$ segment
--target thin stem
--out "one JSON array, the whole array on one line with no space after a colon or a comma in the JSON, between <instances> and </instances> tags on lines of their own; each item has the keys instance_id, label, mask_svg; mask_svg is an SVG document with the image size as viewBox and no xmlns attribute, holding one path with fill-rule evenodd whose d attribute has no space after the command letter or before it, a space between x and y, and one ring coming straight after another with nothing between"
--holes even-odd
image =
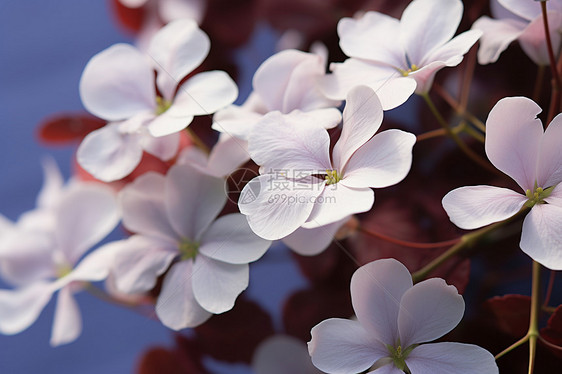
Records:
<instances>
[{"instance_id":1,"label":"thin stem","mask_svg":"<svg viewBox=\"0 0 562 374\"><path fill-rule=\"evenodd\" d=\"M421 95L424 99L432 112L442 127L447 133L447 134L467 156L472 160L488 170L494 173L499 172L493 166L469 148L460 138L459 136L452 131L448 124L445 120L441 115L433 103L431 99L427 93Z\"/></svg>"},{"instance_id":2,"label":"thin stem","mask_svg":"<svg viewBox=\"0 0 562 374\"><path fill-rule=\"evenodd\" d=\"M540 98L540 95L543 83L545 72L545 66L543 65L539 65L537 71L537 75L533 92L533 101L538 102Z\"/></svg>"},{"instance_id":3,"label":"thin stem","mask_svg":"<svg viewBox=\"0 0 562 374\"><path fill-rule=\"evenodd\" d=\"M463 131L467 134L471 136L478 141L484 144L485 142L485 136L481 133L472 127L468 126L464 126ZM463 121L461 124L464 123Z\"/></svg>"},{"instance_id":4,"label":"thin stem","mask_svg":"<svg viewBox=\"0 0 562 374\"><path fill-rule=\"evenodd\" d=\"M551 103L547 122L546 127L554 117L559 111L560 99L560 92L562 89L562 83L556 67L556 59L554 55L553 49L548 22L548 18L546 5L546 1L541 1L541 8L544 28L551 71L553 79L552 90Z\"/></svg>"},{"instance_id":5,"label":"thin stem","mask_svg":"<svg viewBox=\"0 0 562 374\"><path fill-rule=\"evenodd\" d=\"M554 284L555 277L556 275L556 271L552 270L550 272L548 285L543 304L543 307L547 307L551 296Z\"/></svg>"},{"instance_id":6,"label":"thin stem","mask_svg":"<svg viewBox=\"0 0 562 374\"><path fill-rule=\"evenodd\" d=\"M497 222L488 226L468 234L466 234L461 237L459 242L446 251L419 270L412 274L412 278L415 283L424 279L431 273L449 259L467 249L472 244L490 232L505 224L514 220L529 210L530 209L524 206L520 211L511 217L503 221Z\"/></svg>"},{"instance_id":7,"label":"thin stem","mask_svg":"<svg viewBox=\"0 0 562 374\"><path fill-rule=\"evenodd\" d=\"M520 346L525 343L529 340L529 336L527 335L525 335L525 336L495 356L495 360L497 360L506 354L510 352L514 349Z\"/></svg>"},{"instance_id":8,"label":"thin stem","mask_svg":"<svg viewBox=\"0 0 562 374\"><path fill-rule=\"evenodd\" d=\"M540 298L541 284L540 279L541 265L537 262L533 260L532 281L531 308L529 329L527 334L529 337L529 368L528 373L531 374L533 373L536 355L537 339L539 335L539 330L538 325L541 306L540 303Z\"/></svg>"},{"instance_id":9,"label":"thin stem","mask_svg":"<svg viewBox=\"0 0 562 374\"><path fill-rule=\"evenodd\" d=\"M209 148L193 130L188 127L187 126L186 130L193 143L201 150L207 154L207 155L211 153Z\"/></svg>"},{"instance_id":10,"label":"thin stem","mask_svg":"<svg viewBox=\"0 0 562 374\"><path fill-rule=\"evenodd\" d=\"M429 139L447 135L447 132L443 129L435 129L437 130L432 130L425 133L420 134L416 136L416 142L418 142Z\"/></svg>"},{"instance_id":11,"label":"thin stem","mask_svg":"<svg viewBox=\"0 0 562 374\"><path fill-rule=\"evenodd\" d=\"M436 83L434 83L433 86L434 91L454 110L459 116L463 117L468 120L472 124L481 131L485 133L486 129L485 124L481 121L474 115L465 109L462 111L461 106L443 87Z\"/></svg>"},{"instance_id":12,"label":"thin stem","mask_svg":"<svg viewBox=\"0 0 562 374\"><path fill-rule=\"evenodd\" d=\"M421 243L406 241L394 238L365 228L366 227L359 226L358 230L366 234L379 239L395 244L407 247L424 249L431 248L439 248L453 245L459 242L462 239L458 238L446 241L430 243Z\"/></svg>"},{"instance_id":13,"label":"thin stem","mask_svg":"<svg viewBox=\"0 0 562 374\"><path fill-rule=\"evenodd\" d=\"M470 90L473 79L474 71L476 64L476 49L472 47L465 59L466 63L466 68L465 68L460 97L460 108L463 114L466 110L470 94Z\"/></svg>"}]
</instances>

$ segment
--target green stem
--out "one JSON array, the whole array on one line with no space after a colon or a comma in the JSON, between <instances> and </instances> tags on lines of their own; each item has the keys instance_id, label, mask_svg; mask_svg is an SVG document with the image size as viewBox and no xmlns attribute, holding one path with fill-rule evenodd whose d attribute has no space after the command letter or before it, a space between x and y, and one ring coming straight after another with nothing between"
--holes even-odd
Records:
<instances>
[{"instance_id":1,"label":"green stem","mask_svg":"<svg viewBox=\"0 0 562 374\"><path fill-rule=\"evenodd\" d=\"M538 102L540 98L540 95L545 73L545 66L543 65L539 65L538 67L536 80L533 92L533 101Z\"/></svg>"},{"instance_id":2,"label":"green stem","mask_svg":"<svg viewBox=\"0 0 562 374\"><path fill-rule=\"evenodd\" d=\"M539 328L538 326L541 307L540 299L541 287L540 275L541 271L541 265L537 262L533 260L532 279L531 310L530 313L530 323L527 335L529 336L529 367L528 374L533 374L536 354L537 340L539 335Z\"/></svg>"},{"instance_id":3,"label":"green stem","mask_svg":"<svg viewBox=\"0 0 562 374\"><path fill-rule=\"evenodd\" d=\"M196 135L194 131L188 127L187 126L186 130L194 145L204 152L208 155L210 154L210 150L208 146L202 141L200 137Z\"/></svg>"}]
</instances>

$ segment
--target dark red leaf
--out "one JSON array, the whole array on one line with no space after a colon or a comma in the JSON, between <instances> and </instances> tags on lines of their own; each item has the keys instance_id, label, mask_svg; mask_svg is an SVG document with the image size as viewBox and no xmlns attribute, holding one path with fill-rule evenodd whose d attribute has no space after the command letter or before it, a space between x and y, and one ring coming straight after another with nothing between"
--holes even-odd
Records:
<instances>
[{"instance_id":1,"label":"dark red leaf","mask_svg":"<svg viewBox=\"0 0 562 374\"><path fill-rule=\"evenodd\" d=\"M60 114L47 119L40 124L38 133L41 141L50 144L60 144L72 142L78 142L91 132L104 126L106 122L100 119L85 113L70 113L68 114Z\"/></svg>"},{"instance_id":2,"label":"dark red leaf","mask_svg":"<svg viewBox=\"0 0 562 374\"><path fill-rule=\"evenodd\" d=\"M194 341L182 336L176 335L176 346L170 349L162 347L156 347L149 350L143 354L136 370L137 374L210 374L204 367L201 360L202 356L200 351Z\"/></svg>"},{"instance_id":3,"label":"dark red leaf","mask_svg":"<svg viewBox=\"0 0 562 374\"><path fill-rule=\"evenodd\" d=\"M516 338L521 338L526 334L529 326L530 314L530 306L531 298L527 296L515 294L508 294L510 295L497 296L487 300L485 303L485 307L489 309L495 318L495 324L499 330Z\"/></svg>"}]
</instances>

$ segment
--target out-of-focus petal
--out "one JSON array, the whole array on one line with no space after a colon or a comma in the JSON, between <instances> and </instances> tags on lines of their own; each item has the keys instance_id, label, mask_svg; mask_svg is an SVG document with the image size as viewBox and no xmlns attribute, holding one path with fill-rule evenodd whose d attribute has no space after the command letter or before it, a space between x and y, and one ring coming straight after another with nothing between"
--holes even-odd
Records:
<instances>
[{"instance_id":1,"label":"out-of-focus petal","mask_svg":"<svg viewBox=\"0 0 562 374\"><path fill-rule=\"evenodd\" d=\"M537 160L543 129L541 122L536 116L543 110L530 99L523 97L508 97L500 100L491 110L486 122L486 135L485 144L486 154L494 166L512 178L525 190L529 189L533 192L535 183Z\"/></svg>"},{"instance_id":2,"label":"out-of-focus petal","mask_svg":"<svg viewBox=\"0 0 562 374\"><path fill-rule=\"evenodd\" d=\"M203 0L159 0L159 11L160 15L165 22L168 23L175 20L182 19L192 19L199 24L202 22L206 6L206 2Z\"/></svg>"},{"instance_id":3,"label":"out-of-focus petal","mask_svg":"<svg viewBox=\"0 0 562 374\"><path fill-rule=\"evenodd\" d=\"M499 3L505 8L518 16L530 21L538 17L541 13L541 6L538 2L534 2L515 0L499 0Z\"/></svg>"},{"instance_id":4,"label":"out-of-focus petal","mask_svg":"<svg viewBox=\"0 0 562 374\"><path fill-rule=\"evenodd\" d=\"M239 138L246 141L251 131L257 122L261 119L263 115L250 110L242 106L231 105L217 112L213 117L213 123L212 128L217 131L231 135L231 136Z\"/></svg>"},{"instance_id":5,"label":"out-of-focus petal","mask_svg":"<svg viewBox=\"0 0 562 374\"><path fill-rule=\"evenodd\" d=\"M312 374L321 374L321 372L313 366L312 362L307 350L305 343L293 337L286 335L276 335L265 340L257 347L252 360L252 368L255 374L285 374L289 373Z\"/></svg>"},{"instance_id":6,"label":"out-of-focus petal","mask_svg":"<svg viewBox=\"0 0 562 374\"><path fill-rule=\"evenodd\" d=\"M422 373L445 374L455 373L472 374L497 374L499 371L492 354L484 349L475 345L447 342L440 343L424 344L415 348L406 359L406 364L412 373Z\"/></svg>"},{"instance_id":7,"label":"out-of-focus petal","mask_svg":"<svg viewBox=\"0 0 562 374\"><path fill-rule=\"evenodd\" d=\"M311 334L312 338L308 345L308 349L314 365L324 372L341 374L346 373L359 373L363 372L369 368L380 358L385 357L388 353L382 343L377 341L370 332L366 331L361 324L355 321L334 318L323 321L311 329Z\"/></svg>"},{"instance_id":8,"label":"out-of-focus petal","mask_svg":"<svg viewBox=\"0 0 562 374\"><path fill-rule=\"evenodd\" d=\"M400 309L398 313L398 328L400 335L400 344L405 347L415 344L431 341L441 337L453 329L460 321L464 313L465 304L462 297L454 286L448 285L442 278L432 278L416 284L411 288L404 292L401 300Z\"/></svg>"},{"instance_id":9,"label":"out-of-focus petal","mask_svg":"<svg viewBox=\"0 0 562 374\"><path fill-rule=\"evenodd\" d=\"M398 318L401 300L405 292L412 287L412 278L406 267L395 259L382 259L364 265L355 272L351 281L351 293L353 306L358 320L370 335L386 344L395 345L399 336L398 325Z\"/></svg>"},{"instance_id":10,"label":"out-of-focus petal","mask_svg":"<svg viewBox=\"0 0 562 374\"><path fill-rule=\"evenodd\" d=\"M459 227L467 230L474 229L507 219L517 213L521 208L527 199L524 195L515 192L509 189L490 186L468 186L458 188L447 193L442 200L443 207L447 213L451 221Z\"/></svg>"},{"instance_id":11,"label":"out-of-focus petal","mask_svg":"<svg viewBox=\"0 0 562 374\"><path fill-rule=\"evenodd\" d=\"M235 213L223 216L214 221L202 236L199 249L200 253L212 259L232 264L243 264L255 261L261 257L267 250L272 242L258 237L249 227L246 217L241 214Z\"/></svg>"},{"instance_id":12,"label":"out-of-focus petal","mask_svg":"<svg viewBox=\"0 0 562 374\"><path fill-rule=\"evenodd\" d=\"M478 63L483 65L496 62L500 55L508 46L512 42L518 38L521 34L526 25L522 22L509 19L502 19L498 20L492 19L484 15L473 24L472 29L481 30L483 33L480 42L478 52Z\"/></svg>"},{"instance_id":13,"label":"out-of-focus petal","mask_svg":"<svg viewBox=\"0 0 562 374\"><path fill-rule=\"evenodd\" d=\"M376 135L364 145L355 152L347 164L342 181L342 183L349 187L366 187L379 188L393 185L404 179L410 170L412 162L412 149L415 142L416 138L413 134L398 130L393 129L384 131Z\"/></svg>"},{"instance_id":14,"label":"out-of-focus petal","mask_svg":"<svg viewBox=\"0 0 562 374\"><path fill-rule=\"evenodd\" d=\"M180 144L180 133L173 133L169 135L154 137L148 133L144 133L140 139L140 144L145 151L155 156L164 161L167 161L173 158L177 154Z\"/></svg>"},{"instance_id":15,"label":"out-of-focus petal","mask_svg":"<svg viewBox=\"0 0 562 374\"><path fill-rule=\"evenodd\" d=\"M64 181L61 173L54 159L50 157L43 159L42 163L44 175L44 182L40 192L39 193L37 199L37 207L42 208L53 208L59 200L63 189Z\"/></svg>"},{"instance_id":16,"label":"out-of-focus petal","mask_svg":"<svg viewBox=\"0 0 562 374\"><path fill-rule=\"evenodd\" d=\"M54 347L72 342L78 338L82 331L82 320L79 308L77 303L73 296L71 286L65 286L58 293L50 341L50 345Z\"/></svg>"},{"instance_id":17,"label":"out-of-focus petal","mask_svg":"<svg viewBox=\"0 0 562 374\"><path fill-rule=\"evenodd\" d=\"M524 29L519 38L519 41L524 52L538 65L546 66L550 64L547 47L542 16L538 16ZM548 19L551 41L553 48L554 55L557 56L560 50L561 36L560 31L562 24L562 15L558 12L548 12Z\"/></svg>"},{"instance_id":18,"label":"out-of-focus petal","mask_svg":"<svg viewBox=\"0 0 562 374\"><path fill-rule=\"evenodd\" d=\"M134 47L127 44L116 44L97 54L91 58L85 68L80 81L80 94L83 104L89 112L101 118L112 121L123 120L142 112L156 110L156 94L154 88L154 74L145 56Z\"/></svg>"},{"instance_id":19,"label":"out-of-focus petal","mask_svg":"<svg viewBox=\"0 0 562 374\"><path fill-rule=\"evenodd\" d=\"M534 260L540 263L544 266L552 270L562 270L562 208L553 204L537 204L532 209L525 219L523 223L522 233L520 245L521 249Z\"/></svg>"},{"instance_id":20,"label":"out-of-focus petal","mask_svg":"<svg viewBox=\"0 0 562 374\"><path fill-rule=\"evenodd\" d=\"M182 261L172 266L170 270L165 276L161 292L156 303L156 314L164 325L174 330L180 330L184 328L198 326L210 318L212 314L201 307L194 297L192 287L193 265L193 261Z\"/></svg>"},{"instance_id":21,"label":"out-of-focus petal","mask_svg":"<svg viewBox=\"0 0 562 374\"><path fill-rule=\"evenodd\" d=\"M339 229L348 219L347 217L339 221L326 225L315 228L299 228L291 234L283 238L283 242L294 251L300 255L311 256L318 254L328 247L334 238L334 236Z\"/></svg>"},{"instance_id":22,"label":"out-of-focus petal","mask_svg":"<svg viewBox=\"0 0 562 374\"><path fill-rule=\"evenodd\" d=\"M214 146L210 153L207 165L208 170L215 176L225 177L235 171L239 167L251 159L247 147L247 142L232 136L226 133L224 133L219 136L219 140Z\"/></svg>"}]
</instances>

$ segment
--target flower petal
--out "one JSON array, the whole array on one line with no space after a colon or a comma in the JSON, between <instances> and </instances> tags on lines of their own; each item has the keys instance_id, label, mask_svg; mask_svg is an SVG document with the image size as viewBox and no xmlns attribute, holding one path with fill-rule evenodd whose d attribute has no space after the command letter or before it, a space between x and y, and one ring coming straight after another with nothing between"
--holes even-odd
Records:
<instances>
[{"instance_id":1,"label":"flower petal","mask_svg":"<svg viewBox=\"0 0 562 374\"><path fill-rule=\"evenodd\" d=\"M383 259L374 261L362 266L353 274L351 282L351 293L353 306L358 320L371 336L386 344L395 345L399 336L398 327L398 317L401 300L405 292L412 287L412 278L406 267L395 259Z\"/></svg>"},{"instance_id":2,"label":"flower petal","mask_svg":"<svg viewBox=\"0 0 562 374\"><path fill-rule=\"evenodd\" d=\"M492 108L486 122L486 134L485 145L486 153L494 166L512 178L521 186L524 191L528 189L534 191L535 176L540 143L543 132L543 127L537 116L542 110L536 103L526 97L512 97L502 99Z\"/></svg>"},{"instance_id":3,"label":"flower petal","mask_svg":"<svg viewBox=\"0 0 562 374\"><path fill-rule=\"evenodd\" d=\"M206 6L205 0L161 0L158 2L160 15L166 24L174 20L181 19L192 19L200 24L203 19Z\"/></svg>"},{"instance_id":4,"label":"flower petal","mask_svg":"<svg viewBox=\"0 0 562 374\"><path fill-rule=\"evenodd\" d=\"M168 172L166 179L165 192L165 204L170 224L179 236L194 241L199 241L203 233L218 215L226 203L225 183L223 179L204 174L194 167L187 165L174 165Z\"/></svg>"},{"instance_id":5,"label":"flower petal","mask_svg":"<svg viewBox=\"0 0 562 374\"><path fill-rule=\"evenodd\" d=\"M64 183L62 175L54 159L50 157L43 159L42 165L44 174L44 182L37 198L37 207L42 208L53 208L58 202L62 194ZM1 224L0 226L0 235L1 233Z\"/></svg>"},{"instance_id":6,"label":"flower petal","mask_svg":"<svg viewBox=\"0 0 562 374\"><path fill-rule=\"evenodd\" d=\"M78 305L72 294L72 290L70 286L65 286L58 293L50 341L50 345L54 347L72 342L78 338L82 331L82 319Z\"/></svg>"},{"instance_id":7,"label":"flower petal","mask_svg":"<svg viewBox=\"0 0 562 374\"><path fill-rule=\"evenodd\" d=\"M259 345L254 353L251 366L255 374L284 374L291 373L314 374L321 374L321 372L313 366L305 344L298 339L288 335L275 335L264 341Z\"/></svg>"},{"instance_id":8,"label":"flower petal","mask_svg":"<svg viewBox=\"0 0 562 374\"><path fill-rule=\"evenodd\" d=\"M539 3L533 2L524 1L516 0L499 0L499 3L505 8L520 17L529 20L533 20L541 14L541 7Z\"/></svg>"},{"instance_id":9,"label":"flower petal","mask_svg":"<svg viewBox=\"0 0 562 374\"><path fill-rule=\"evenodd\" d=\"M508 189L490 186L468 186L458 188L446 194L442 200L442 204L451 221L460 228L469 230L474 229L507 219L517 213L522 207L526 200L525 196Z\"/></svg>"},{"instance_id":10,"label":"flower petal","mask_svg":"<svg viewBox=\"0 0 562 374\"><path fill-rule=\"evenodd\" d=\"M235 213L223 216L214 221L202 237L199 249L199 253L213 259L231 264L244 264L258 260L267 250L272 242L258 237L250 228L245 215Z\"/></svg>"},{"instance_id":11,"label":"flower petal","mask_svg":"<svg viewBox=\"0 0 562 374\"><path fill-rule=\"evenodd\" d=\"M195 298L201 307L210 312L216 314L225 312L231 309L234 305L236 299L241 292L246 289L249 283L249 268L248 264L231 264L209 258L203 255L198 255L194 261L192 279L193 293Z\"/></svg>"},{"instance_id":12,"label":"flower petal","mask_svg":"<svg viewBox=\"0 0 562 374\"><path fill-rule=\"evenodd\" d=\"M510 19L502 19L498 20L492 19L486 16L481 17L473 24L472 29L481 30L483 33L480 42L478 52L478 63L482 65L496 62L500 55L508 46L512 42L518 38L521 34L526 25L522 22Z\"/></svg>"},{"instance_id":13,"label":"flower petal","mask_svg":"<svg viewBox=\"0 0 562 374\"><path fill-rule=\"evenodd\" d=\"M358 373L363 372L371 367L378 359L389 354L382 343L376 341L363 327L359 322L336 318L331 318L320 323L311 329L311 334L312 338L308 345L308 349L314 365L321 370L328 373Z\"/></svg>"},{"instance_id":14,"label":"flower petal","mask_svg":"<svg viewBox=\"0 0 562 374\"><path fill-rule=\"evenodd\" d=\"M298 254L306 256L313 256L318 254L326 249L334 239L334 236L342 225L350 218L346 217L339 221L326 225L315 228L299 228L291 234L283 238L283 242L290 248Z\"/></svg>"},{"instance_id":15,"label":"flower petal","mask_svg":"<svg viewBox=\"0 0 562 374\"><path fill-rule=\"evenodd\" d=\"M522 233L520 245L521 249L534 260L540 263L546 267L553 270L562 270L562 207L551 204L537 204L532 208L530 213L526 217L523 223Z\"/></svg>"},{"instance_id":16,"label":"flower petal","mask_svg":"<svg viewBox=\"0 0 562 374\"><path fill-rule=\"evenodd\" d=\"M445 374L455 373L472 374L497 374L499 371L492 354L486 350L476 345L446 342L421 345L415 348L406 359L406 364L412 373L422 373Z\"/></svg>"},{"instance_id":17,"label":"flower petal","mask_svg":"<svg viewBox=\"0 0 562 374\"><path fill-rule=\"evenodd\" d=\"M443 45L435 49L426 55L422 67L435 61L441 61L446 63L446 66L456 66L461 62L463 57L478 40L482 35L482 31L474 29L461 33Z\"/></svg>"},{"instance_id":18,"label":"flower petal","mask_svg":"<svg viewBox=\"0 0 562 374\"><path fill-rule=\"evenodd\" d=\"M193 261L181 261L176 264L174 264L164 278L162 289L156 304L156 314L164 325L174 330L180 330L184 328L198 326L210 318L212 314L201 307L195 299L193 294L192 283Z\"/></svg>"},{"instance_id":19,"label":"flower petal","mask_svg":"<svg viewBox=\"0 0 562 374\"><path fill-rule=\"evenodd\" d=\"M83 104L89 112L101 118L112 121L123 120L142 112L153 111L156 107L156 94L154 88L154 74L144 55L131 45L125 44L115 44L92 57L85 68L80 81L80 96Z\"/></svg>"},{"instance_id":20,"label":"flower petal","mask_svg":"<svg viewBox=\"0 0 562 374\"><path fill-rule=\"evenodd\" d=\"M376 135L364 145L355 152L347 164L342 181L346 186L359 188L366 187L378 188L391 186L399 182L405 178L409 171L412 163L412 149L415 142L416 138L413 134L399 130L392 129L384 131Z\"/></svg>"},{"instance_id":21,"label":"flower petal","mask_svg":"<svg viewBox=\"0 0 562 374\"><path fill-rule=\"evenodd\" d=\"M334 166L337 170L342 171L353 153L370 140L379 129L383 119L383 110L380 101L372 88L365 86L357 86L350 91L347 96L345 108L343 114L343 125L341 134L333 150L333 154Z\"/></svg>"},{"instance_id":22,"label":"flower petal","mask_svg":"<svg viewBox=\"0 0 562 374\"><path fill-rule=\"evenodd\" d=\"M411 288L404 292L400 304L400 309L398 313L398 326L401 345L405 347L434 340L444 335L453 329L459 323L463 316L465 305L462 297L454 286L445 284L447 283L441 278L432 278L416 284Z\"/></svg>"},{"instance_id":23,"label":"flower petal","mask_svg":"<svg viewBox=\"0 0 562 374\"><path fill-rule=\"evenodd\" d=\"M557 185L562 181L562 147L560 147L560 139L562 139L562 115L558 114L551 122L546 130L544 135L541 140L539 150L537 172L537 185L545 188Z\"/></svg>"},{"instance_id":24,"label":"flower petal","mask_svg":"<svg viewBox=\"0 0 562 374\"><path fill-rule=\"evenodd\" d=\"M172 159L177 154L180 144L180 133L173 133L169 135L164 136L154 137L147 132L141 135L143 136L140 139L140 143L142 147L146 152L151 154L155 156L164 161L168 161Z\"/></svg>"},{"instance_id":25,"label":"flower petal","mask_svg":"<svg viewBox=\"0 0 562 374\"><path fill-rule=\"evenodd\" d=\"M544 25L542 16L538 16L525 28L519 38L520 45L526 54L538 65L546 66L550 64L550 62L544 29ZM548 22L551 41L553 48L554 55L557 56L560 50L560 44L561 40L560 31L562 24L562 13L549 11L548 14Z\"/></svg>"},{"instance_id":26,"label":"flower petal","mask_svg":"<svg viewBox=\"0 0 562 374\"><path fill-rule=\"evenodd\" d=\"M210 172L215 176L224 177L228 176L245 163L251 159L247 147L247 142L225 133L219 135L219 140L213 147L209 156L207 167Z\"/></svg>"}]
</instances>

